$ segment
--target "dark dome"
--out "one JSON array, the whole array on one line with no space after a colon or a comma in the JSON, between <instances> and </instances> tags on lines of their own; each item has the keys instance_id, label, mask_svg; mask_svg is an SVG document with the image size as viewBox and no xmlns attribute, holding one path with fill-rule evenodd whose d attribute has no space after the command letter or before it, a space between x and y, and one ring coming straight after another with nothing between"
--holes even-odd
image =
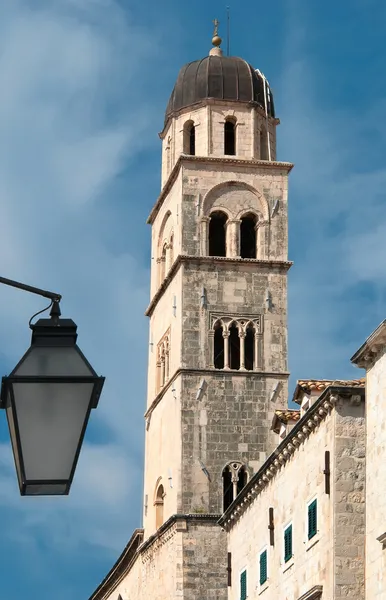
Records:
<instances>
[{"instance_id":1,"label":"dark dome","mask_svg":"<svg viewBox=\"0 0 386 600\"><path fill-rule=\"evenodd\" d=\"M238 57L232 57L209 55L203 59L189 63L181 68L167 107L165 115L165 123L174 112L208 98L247 102L255 102L264 107L264 84L262 78L249 63ZM268 93L267 98L268 115L275 117L272 93Z\"/></svg>"}]
</instances>

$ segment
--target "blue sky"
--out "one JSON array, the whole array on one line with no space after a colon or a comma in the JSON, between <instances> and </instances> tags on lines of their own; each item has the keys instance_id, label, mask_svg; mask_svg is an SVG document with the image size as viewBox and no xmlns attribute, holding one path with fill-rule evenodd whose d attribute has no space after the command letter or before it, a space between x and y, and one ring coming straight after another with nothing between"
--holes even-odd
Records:
<instances>
[{"instance_id":1,"label":"blue sky","mask_svg":"<svg viewBox=\"0 0 386 600\"><path fill-rule=\"evenodd\" d=\"M179 69L185 63L208 54L214 16L225 22L225 2L197 0L191 5L175 0L133 2L114 0L7 0L0 5L0 275L63 293L63 314L76 320L79 328L79 344L98 372L107 378L100 404L92 416L70 497L49 499L19 498L5 417L0 414L0 577L3 597L49 600L86 600L106 574L141 520L143 418L146 380L147 322L143 314L149 300L149 228L144 222L160 190L160 142L156 133L162 129L164 109ZM386 80L384 76L386 5L380 0L323 1L279 0L269 5L246 0L238 11L236 0L228 0L232 16L231 54L242 56L266 74L273 88L280 125L278 132L278 158L296 163L290 178L290 258L296 262L289 275L289 343L292 390L297 377L343 378L362 375L350 365L349 357L386 315L386 165ZM29 345L28 319L45 304L42 299L2 286L0 296L0 372L7 374Z\"/></svg>"}]
</instances>

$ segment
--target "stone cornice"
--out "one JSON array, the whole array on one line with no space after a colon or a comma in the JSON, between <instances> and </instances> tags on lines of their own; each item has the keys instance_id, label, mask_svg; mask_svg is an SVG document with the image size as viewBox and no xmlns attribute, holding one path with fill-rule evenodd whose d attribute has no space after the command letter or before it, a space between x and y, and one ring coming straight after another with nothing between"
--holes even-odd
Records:
<instances>
[{"instance_id":1,"label":"stone cornice","mask_svg":"<svg viewBox=\"0 0 386 600\"><path fill-rule=\"evenodd\" d=\"M351 358L352 363L361 368L369 369L374 363L386 347L386 320L384 320L373 332L364 343Z\"/></svg>"},{"instance_id":2,"label":"stone cornice","mask_svg":"<svg viewBox=\"0 0 386 600\"><path fill-rule=\"evenodd\" d=\"M253 265L260 268L270 269L275 268L279 270L283 270L288 271L293 264L293 262L289 261L269 259L244 259L236 257L232 258L228 257L202 256L179 255L174 262L162 283L154 295L148 307L145 312L145 316L151 316L158 302L167 288L180 267L183 263L198 264L229 264L230 266L235 265Z\"/></svg>"},{"instance_id":3,"label":"stone cornice","mask_svg":"<svg viewBox=\"0 0 386 600\"><path fill-rule=\"evenodd\" d=\"M133 533L127 545L114 565L107 575L89 599L90 600L105 600L111 592L120 582L130 570L138 555L138 549L143 539L144 529L136 529Z\"/></svg>"},{"instance_id":4,"label":"stone cornice","mask_svg":"<svg viewBox=\"0 0 386 600\"><path fill-rule=\"evenodd\" d=\"M255 167L259 169L283 170L289 173L293 167L293 163L274 161L267 161L251 159L241 159L234 157L210 157L191 155L186 155L182 154L178 159L162 189L162 190L146 222L152 224L162 205L165 198L176 180L182 165L189 163L200 163Z\"/></svg>"},{"instance_id":5,"label":"stone cornice","mask_svg":"<svg viewBox=\"0 0 386 600\"><path fill-rule=\"evenodd\" d=\"M151 536L138 548L137 552L142 554L149 550L149 548L157 542L162 540L165 536L169 539L178 531L187 531L187 523L192 521L211 522L217 525L220 515L216 514L197 513L181 514L178 513L173 515ZM170 536L169 534L173 529L173 532Z\"/></svg>"},{"instance_id":6,"label":"stone cornice","mask_svg":"<svg viewBox=\"0 0 386 600\"><path fill-rule=\"evenodd\" d=\"M147 410L144 415L145 420L149 418L156 407L161 401L167 391L181 374L190 375L231 376L251 377L255 376L279 379L288 379L290 374L289 372L283 372L251 371L243 371L232 369L225 370L212 368L213 369L203 368L191 368L179 367L174 373L162 389L156 396Z\"/></svg>"},{"instance_id":7,"label":"stone cornice","mask_svg":"<svg viewBox=\"0 0 386 600\"><path fill-rule=\"evenodd\" d=\"M260 493L264 489L291 457L310 435L313 430L322 422L335 406L339 398L354 396L363 400L365 395L365 388L334 386L330 386L325 390L314 404L306 412L285 438L246 485L219 520L219 524L229 531L237 520Z\"/></svg>"}]
</instances>

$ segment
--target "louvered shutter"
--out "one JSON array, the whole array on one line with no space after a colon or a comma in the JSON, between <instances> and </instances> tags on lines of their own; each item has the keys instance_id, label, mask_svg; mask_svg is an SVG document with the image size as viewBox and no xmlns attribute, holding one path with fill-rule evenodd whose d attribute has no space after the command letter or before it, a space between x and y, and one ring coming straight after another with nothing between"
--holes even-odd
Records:
<instances>
[{"instance_id":1,"label":"louvered shutter","mask_svg":"<svg viewBox=\"0 0 386 600\"><path fill-rule=\"evenodd\" d=\"M266 550L260 554L260 585L263 585L267 580L267 552Z\"/></svg>"},{"instance_id":2,"label":"louvered shutter","mask_svg":"<svg viewBox=\"0 0 386 600\"><path fill-rule=\"evenodd\" d=\"M246 570L241 573L240 578L240 600L246 600L247 596L247 574Z\"/></svg>"},{"instance_id":3,"label":"louvered shutter","mask_svg":"<svg viewBox=\"0 0 386 600\"><path fill-rule=\"evenodd\" d=\"M308 507L308 539L311 539L317 532L317 500L315 499Z\"/></svg>"},{"instance_id":4,"label":"louvered shutter","mask_svg":"<svg viewBox=\"0 0 386 600\"><path fill-rule=\"evenodd\" d=\"M289 525L286 529L284 533L284 558L285 562L286 562L291 559L292 555L292 525Z\"/></svg>"}]
</instances>

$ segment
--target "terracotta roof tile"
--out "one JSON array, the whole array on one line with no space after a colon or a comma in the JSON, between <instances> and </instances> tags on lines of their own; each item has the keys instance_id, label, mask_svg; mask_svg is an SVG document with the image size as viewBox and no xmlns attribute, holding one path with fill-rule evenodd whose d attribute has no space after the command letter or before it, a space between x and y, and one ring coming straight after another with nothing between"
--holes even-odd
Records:
<instances>
[{"instance_id":1,"label":"terracotta roof tile","mask_svg":"<svg viewBox=\"0 0 386 600\"><path fill-rule=\"evenodd\" d=\"M298 409L293 410L287 409L289 410L277 410L275 411L275 415L279 420L283 422L294 421L298 421L300 418L300 410Z\"/></svg>"},{"instance_id":2,"label":"terracotta roof tile","mask_svg":"<svg viewBox=\"0 0 386 600\"><path fill-rule=\"evenodd\" d=\"M348 387L352 387L365 388L365 378L359 378L361 379L347 380L318 380L314 379L298 380L296 388L294 394L293 401L300 403L298 399L300 393L322 393L326 388L330 386Z\"/></svg>"}]
</instances>

